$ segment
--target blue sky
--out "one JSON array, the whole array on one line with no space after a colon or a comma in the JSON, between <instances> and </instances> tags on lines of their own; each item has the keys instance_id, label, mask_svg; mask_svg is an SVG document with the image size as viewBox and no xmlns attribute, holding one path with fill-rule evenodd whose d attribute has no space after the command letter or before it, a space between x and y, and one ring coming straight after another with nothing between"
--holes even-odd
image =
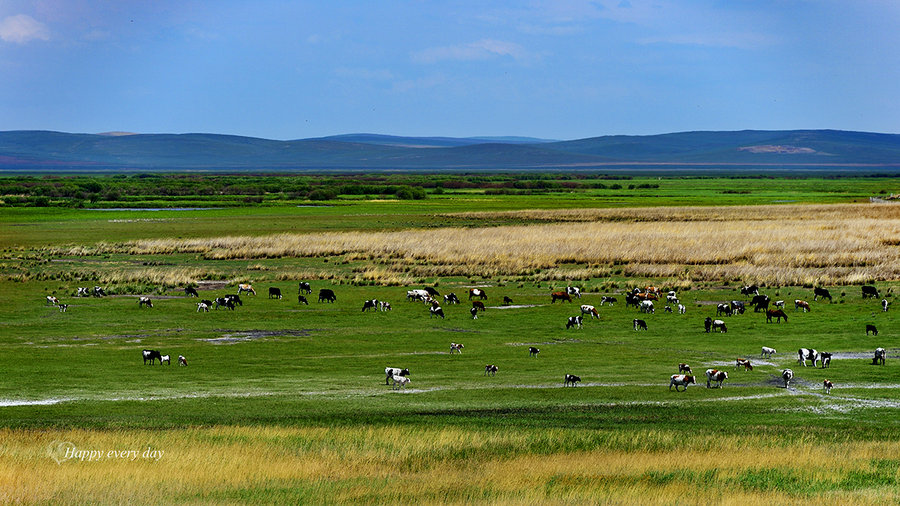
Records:
<instances>
[{"instance_id":1,"label":"blue sky","mask_svg":"<svg viewBox=\"0 0 900 506\"><path fill-rule=\"evenodd\" d=\"M210 132L280 139L292 139L358 132L430 136L525 136L570 139L616 134L649 134L694 130L829 128L900 134L900 1L776 1L562 0L505 2L465 1L194 1L0 0L0 130L38 129L93 133L111 131L158 133Z\"/></svg>"}]
</instances>

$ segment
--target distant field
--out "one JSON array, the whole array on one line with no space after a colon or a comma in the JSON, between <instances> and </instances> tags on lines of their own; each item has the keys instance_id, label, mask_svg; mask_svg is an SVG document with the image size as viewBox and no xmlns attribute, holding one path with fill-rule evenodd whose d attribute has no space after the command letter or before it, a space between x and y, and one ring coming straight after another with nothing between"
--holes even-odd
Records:
<instances>
[{"instance_id":1,"label":"distant field","mask_svg":"<svg viewBox=\"0 0 900 506\"><path fill-rule=\"evenodd\" d=\"M834 187L817 194L806 182L773 180L768 200L798 200L818 204L712 207L702 187L659 198L665 209L651 207L655 197L634 198L619 210L585 196L440 195L417 201L331 201L328 207L263 206L203 211L99 211L34 208L0 209L0 294L0 371L0 502L285 502L670 503L680 501L775 503L882 503L900 500L897 418L900 413L900 344L894 311L900 226L894 204L820 205L863 199L864 188L845 200ZM716 316L716 302L748 299L737 290L762 265L778 266L780 276L760 290L787 303L788 323L768 323L761 312L725 317L728 333L704 333L703 318ZM640 314L624 305L624 290L650 284L677 291L687 314ZM244 306L201 313L181 288L191 282L205 299L236 292L238 282L251 282L259 294L243 296ZM705 378L678 394L667 387L680 362L687 362L700 377L708 367L728 371L723 389L706 389ZM427 285L460 295L463 305L443 305L447 319L431 318L424 303L406 301L406 290ZM799 346L835 353L829 369L799 366L795 357ZM409 367L411 384L402 392L385 385L385 366ZM672 269L673 244L694 244L697 254L713 255ZM488 292L487 310L472 320L466 290L476 285ZM584 296L572 303L551 303L549 292L569 284L583 287ZM583 329L564 329L584 303L597 306L600 320L585 319ZM141 350L149 347L173 356L173 365L142 365ZM789 282L808 279L829 287L833 301L813 301L812 287ZM880 299L862 299L859 285L873 281L891 308L881 312ZM116 460L108 451L149 449L163 455ZM364 299L389 300L391 312L362 312ZM74 297L77 287L106 286L108 297ZM308 306L296 301L300 280L313 283ZM887 366L871 366L872 351L878 346L888 349ZM339 299L333 304L316 301L319 288L332 288ZM104 451L102 459L65 458L76 450ZM796 380L785 390L779 374L792 367ZM566 373L582 376L578 388L563 388ZM65 313L45 302L49 294L70 305ZM735 370L737 356L751 359L753 371ZM809 300L812 312L794 311L794 299ZM618 305L599 307L601 295L618 296ZM779 350L772 359L759 358L761 345ZM646 319L648 331L632 331L633 318ZM154 308L139 308L137 295L151 296ZM464 343L462 355L449 355L450 342ZM497 376L484 376L485 364L499 365ZM269 287L280 288L283 300L267 298ZM836 384L830 396L821 387L826 377ZM866 335L865 325L877 325L879 336ZM177 355L188 357L188 368L175 364ZM537 358L528 357L528 346L541 348Z\"/></svg>"}]
</instances>

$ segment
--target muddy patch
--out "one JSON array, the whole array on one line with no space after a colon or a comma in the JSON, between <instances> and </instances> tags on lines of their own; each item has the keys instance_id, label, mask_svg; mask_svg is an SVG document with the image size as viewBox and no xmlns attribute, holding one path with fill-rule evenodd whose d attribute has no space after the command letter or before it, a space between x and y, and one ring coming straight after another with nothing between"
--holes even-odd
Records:
<instances>
[{"instance_id":1,"label":"muddy patch","mask_svg":"<svg viewBox=\"0 0 900 506\"><path fill-rule=\"evenodd\" d=\"M489 306L486 308L493 309L519 309L526 308L541 307L544 305L538 305L534 304L536 305L516 305L494 306Z\"/></svg>"},{"instance_id":2,"label":"muddy patch","mask_svg":"<svg viewBox=\"0 0 900 506\"><path fill-rule=\"evenodd\" d=\"M221 290L226 288L226 282L222 281L198 281L197 284L197 291L206 290Z\"/></svg>"},{"instance_id":3,"label":"muddy patch","mask_svg":"<svg viewBox=\"0 0 900 506\"><path fill-rule=\"evenodd\" d=\"M292 337L309 337L314 329L298 329L294 330L279 330L275 331L261 330L234 331L217 338L198 339L198 340L215 344L231 344L269 338Z\"/></svg>"}]
</instances>

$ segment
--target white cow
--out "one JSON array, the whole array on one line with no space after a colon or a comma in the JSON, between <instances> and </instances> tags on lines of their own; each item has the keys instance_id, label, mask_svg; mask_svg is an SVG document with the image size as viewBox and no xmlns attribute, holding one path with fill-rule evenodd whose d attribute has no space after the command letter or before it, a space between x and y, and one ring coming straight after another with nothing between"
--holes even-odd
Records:
<instances>
[{"instance_id":1,"label":"white cow","mask_svg":"<svg viewBox=\"0 0 900 506\"><path fill-rule=\"evenodd\" d=\"M782 308L782 310L785 306L785 301L783 300L776 300L774 304L776 308Z\"/></svg>"},{"instance_id":2,"label":"white cow","mask_svg":"<svg viewBox=\"0 0 900 506\"><path fill-rule=\"evenodd\" d=\"M776 350L773 348L762 346L761 351L761 357L763 356L767 358L771 358L771 354L772 355L776 354Z\"/></svg>"},{"instance_id":3,"label":"white cow","mask_svg":"<svg viewBox=\"0 0 900 506\"><path fill-rule=\"evenodd\" d=\"M395 375L392 378L393 384L391 389L400 389L406 386L410 382L410 378L405 376Z\"/></svg>"},{"instance_id":4,"label":"white cow","mask_svg":"<svg viewBox=\"0 0 900 506\"><path fill-rule=\"evenodd\" d=\"M782 377L785 384L785 388L789 388L789 383L793 378L793 371L790 369L785 369L782 373Z\"/></svg>"},{"instance_id":5,"label":"white cow","mask_svg":"<svg viewBox=\"0 0 900 506\"><path fill-rule=\"evenodd\" d=\"M686 313L686 308L684 305L679 303L678 306L678 307L679 314L683 314L682 315Z\"/></svg>"},{"instance_id":6,"label":"white cow","mask_svg":"<svg viewBox=\"0 0 900 506\"><path fill-rule=\"evenodd\" d=\"M599 319L599 315L595 307L591 305L581 305L581 311L582 315L585 314L589 314L591 319L595 318Z\"/></svg>"},{"instance_id":7,"label":"white cow","mask_svg":"<svg viewBox=\"0 0 900 506\"><path fill-rule=\"evenodd\" d=\"M577 298L581 298L581 293L580 288L572 286L567 286L566 289L566 293Z\"/></svg>"},{"instance_id":8,"label":"white cow","mask_svg":"<svg viewBox=\"0 0 900 506\"><path fill-rule=\"evenodd\" d=\"M198 306L197 312L206 311L204 312L209 312L209 305L203 302L201 302L197 304Z\"/></svg>"},{"instance_id":9,"label":"white cow","mask_svg":"<svg viewBox=\"0 0 900 506\"><path fill-rule=\"evenodd\" d=\"M239 296L242 292L246 292L250 294L256 295L256 293L251 284L239 284L238 287L238 294Z\"/></svg>"},{"instance_id":10,"label":"white cow","mask_svg":"<svg viewBox=\"0 0 900 506\"><path fill-rule=\"evenodd\" d=\"M407 301L413 301L417 300L424 301L430 298L430 294L426 290L422 289L416 289L412 290L407 290Z\"/></svg>"},{"instance_id":11,"label":"white cow","mask_svg":"<svg viewBox=\"0 0 900 506\"><path fill-rule=\"evenodd\" d=\"M887 312L889 303L888 302L886 299L882 299L881 303L883 312Z\"/></svg>"},{"instance_id":12,"label":"white cow","mask_svg":"<svg viewBox=\"0 0 900 506\"><path fill-rule=\"evenodd\" d=\"M166 365L170 365L170 355L162 355L160 359L160 363L165 362L168 364Z\"/></svg>"},{"instance_id":13,"label":"white cow","mask_svg":"<svg viewBox=\"0 0 900 506\"><path fill-rule=\"evenodd\" d=\"M655 313L654 305L652 301L648 300L643 300L645 301L641 301L639 308L641 312L650 314L651 313Z\"/></svg>"},{"instance_id":14,"label":"white cow","mask_svg":"<svg viewBox=\"0 0 900 506\"><path fill-rule=\"evenodd\" d=\"M671 390L672 386L675 386L676 391L679 391L677 387L682 386L684 390L681 391L686 391L687 386L690 384L696 384L694 376L690 375L675 374L671 376L670 385L669 389Z\"/></svg>"},{"instance_id":15,"label":"white cow","mask_svg":"<svg viewBox=\"0 0 900 506\"><path fill-rule=\"evenodd\" d=\"M806 367L806 361L808 360L812 361L812 366L816 368L821 356L817 350L813 349L800 348L798 351L798 363L804 367Z\"/></svg>"}]
</instances>

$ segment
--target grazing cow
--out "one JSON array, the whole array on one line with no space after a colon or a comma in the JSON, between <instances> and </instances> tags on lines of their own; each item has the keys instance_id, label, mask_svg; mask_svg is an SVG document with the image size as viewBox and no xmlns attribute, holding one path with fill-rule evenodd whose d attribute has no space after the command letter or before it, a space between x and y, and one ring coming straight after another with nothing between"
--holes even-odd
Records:
<instances>
[{"instance_id":1,"label":"grazing cow","mask_svg":"<svg viewBox=\"0 0 900 506\"><path fill-rule=\"evenodd\" d=\"M677 393L679 385L684 388L680 391L686 391L688 384L696 384L695 377L692 375L688 375L676 374L671 376L669 390L673 387L674 385Z\"/></svg>"},{"instance_id":2,"label":"grazing cow","mask_svg":"<svg viewBox=\"0 0 900 506\"><path fill-rule=\"evenodd\" d=\"M491 376L495 376L496 372L498 371L498 367L497 366L492 364L489 364L485 366L485 371L484 375L486 375L490 374Z\"/></svg>"},{"instance_id":3,"label":"grazing cow","mask_svg":"<svg viewBox=\"0 0 900 506\"><path fill-rule=\"evenodd\" d=\"M477 319L478 317L478 310L476 307L472 307L470 310L470 312L472 319Z\"/></svg>"},{"instance_id":4,"label":"grazing cow","mask_svg":"<svg viewBox=\"0 0 900 506\"><path fill-rule=\"evenodd\" d=\"M823 382L824 392L826 394L830 394L831 390L833 387L833 382L827 379L826 378Z\"/></svg>"},{"instance_id":5,"label":"grazing cow","mask_svg":"<svg viewBox=\"0 0 900 506\"><path fill-rule=\"evenodd\" d=\"M199 295L196 289L192 286L186 286L184 289L185 294L187 297L191 297L191 296L200 298L199 297Z\"/></svg>"},{"instance_id":6,"label":"grazing cow","mask_svg":"<svg viewBox=\"0 0 900 506\"><path fill-rule=\"evenodd\" d=\"M806 361L809 360L812 362L812 366L816 367L820 359L820 355L818 351L814 349L799 348L798 353L798 363L804 367L806 367Z\"/></svg>"},{"instance_id":7,"label":"grazing cow","mask_svg":"<svg viewBox=\"0 0 900 506\"><path fill-rule=\"evenodd\" d=\"M873 360L872 365L885 365L886 352L884 348L877 348L875 351Z\"/></svg>"},{"instance_id":8,"label":"grazing cow","mask_svg":"<svg viewBox=\"0 0 900 506\"><path fill-rule=\"evenodd\" d=\"M461 354L461 350L465 347L462 343L451 343L450 346L450 354L454 354L454 351L460 354Z\"/></svg>"},{"instance_id":9,"label":"grazing cow","mask_svg":"<svg viewBox=\"0 0 900 506\"><path fill-rule=\"evenodd\" d=\"M642 300L636 297L638 296L631 294L626 294L625 297L625 301L626 307L628 307L632 306L636 308L637 308L639 303Z\"/></svg>"},{"instance_id":10,"label":"grazing cow","mask_svg":"<svg viewBox=\"0 0 900 506\"><path fill-rule=\"evenodd\" d=\"M612 306L617 302L617 298L616 297L608 296L602 296L601 299L600 306L603 306L605 303L609 303L610 306Z\"/></svg>"},{"instance_id":11,"label":"grazing cow","mask_svg":"<svg viewBox=\"0 0 900 506\"><path fill-rule=\"evenodd\" d=\"M444 312L443 312L441 307L439 306L437 307L433 307L429 308L430 314L430 318L435 316L439 316L442 319L446 318L445 317Z\"/></svg>"},{"instance_id":12,"label":"grazing cow","mask_svg":"<svg viewBox=\"0 0 900 506\"><path fill-rule=\"evenodd\" d=\"M311 294L311 287L310 283L306 282L299 282L299 285L298 294Z\"/></svg>"},{"instance_id":13,"label":"grazing cow","mask_svg":"<svg viewBox=\"0 0 900 506\"><path fill-rule=\"evenodd\" d=\"M444 296L444 302L447 304L458 304L461 302L460 301L456 295L456 294L452 292Z\"/></svg>"},{"instance_id":14,"label":"grazing cow","mask_svg":"<svg viewBox=\"0 0 900 506\"><path fill-rule=\"evenodd\" d=\"M555 303L556 300L566 301L571 303L572 299L570 295L565 292L551 292L551 303Z\"/></svg>"},{"instance_id":15,"label":"grazing cow","mask_svg":"<svg viewBox=\"0 0 900 506\"><path fill-rule=\"evenodd\" d=\"M92 295L95 297L102 297L107 295L105 291L102 287L98 286L94 286Z\"/></svg>"},{"instance_id":16,"label":"grazing cow","mask_svg":"<svg viewBox=\"0 0 900 506\"><path fill-rule=\"evenodd\" d=\"M179 355L178 360L179 366L187 366L188 364L185 357L183 355Z\"/></svg>"},{"instance_id":17,"label":"grazing cow","mask_svg":"<svg viewBox=\"0 0 900 506\"><path fill-rule=\"evenodd\" d=\"M789 383L793 378L794 375L792 370L790 369L786 369L782 371L782 378L784 382L784 388L788 388L789 387Z\"/></svg>"},{"instance_id":18,"label":"grazing cow","mask_svg":"<svg viewBox=\"0 0 900 506\"><path fill-rule=\"evenodd\" d=\"M382 301L380 303L381 307L381 311L391 311L392 309L390 302Z\"/></svg>"},{"instance_id":19,"label":"grazing cow","mask_svg":"<svg viewBox=\"0 0 900 506\"><path fill-rule=\"evenodd\" d=\"M230 300L234 303L241 306L243 305L242 301L239 295L237 294L233 294L231 295L226 295L226 297L225 298Z\"/></svg>"},{"instance_id":20,"label":"grazing cow","mask_svg":"<svg viewBox=\"0 0 900 506\"><path fill-rule=\"evenodd\" d=\"M205 304L209 307L211 307L213 306L213 302L212 301L207 299L204 299L199 302Z\"/></svg>"},{"instance_id":21,"label":"grazing cow","mask_svg":"<svg viewBox=\"0 0 900 506\"><path fill-rule=\"evenodd\" d=\"M402 389L410 382L410 378L403 376L396 375L391 378L393 382L392 389Z\"/></svg>"},{"instance_id":22,"label":"grazing cow","mask_svg":"<svg viewBox=\"0 0 900 506\"><path fill-rule=\"evenodd\" d=\"M362 311L364 312L368 311L370 309L375 310L377 313L379 305L379 301L375 299L371 299L373 300L368 300L364 301L364 306L363 304Z\"/></svg>"},{"instance_id":23,"label":"grazing cow","mask_svg":"<svg viewBox=\"0 0 900 506\"><path fill-rule=\"evenodd\" d=\"M691 368L688 364L684 363L680 363L678 372L681 373L693 374Z\"/></svg>"},{"instance_id":24,"label":"grazing cow","mask_svg":"<svg viewBox=\"0 0 900 506\"><path fill-rule=\"evenodd\" d=\"M201 302L197 303L197 308L198 306L197 312L209 312L209 305L204 302Z\"/></svg>"},{"instance_id":25,"label":"grazing cow","mask_svg":"<svg viewBox=\"0 0 900 506\"><path fill-rule=\"evenodd\" d=\"M471 288L468 292L468 296L470 301L473 297L477 297L482 300L486 300L487 298L486 292L484 290L476 288Z\"/></svg>"},{"instance_id":26,"label":"grazing cow","mask_svg":"<svg viewBox=\"0 0 900 506\"><path fill-rule=\"evenodd\" d=\"M651 314L655 314L655 310L653 302L649 300L645 300L640 303L639 309L642 313Z\"/></svg>"},{"instance_id":27,"label":"grazing cow","mask_svg":"<svg viewBox=\"0 0 900 506\"><path fill-rule=\"evenodd\" d=\"M637 331L638 330L648 330L647 325L647 324L644 320L640 319L634 319L633 322L633 330Z\"/></svg>"},{"instance_id":28,"label":"grazing cow","mask_svg":"<svg viewBox=\"0 0 900 506\"><path fill-rule=\"evenodd\" d=\"M667 305L664 308L664 312L666 313L670 313L670 315L673 311L671 306Z\"/></svg>"},{"instance_id":29,"label":"grazing cow","mask_svg":"<svg viewBox=\"0 0 900 506\"><path fill-rule=\"evenodd\" d=\"M161 365L161 357L162 359L161 353L157 350L146 350L146 349L142 351L142 353L145 366L149 360L151 365L153 365L155 360L160 360Z\"/></svg>"},{"instance_id":30,"label":"grazing cow","mask_svg":"<svg viewBox=\"0 0 900 506\"><path fill-rule=\"evenodd\" d=\"M426 286L424 289L430 296L435 297L440 297L439 293L435 288Z\"/></svg>"},{"instance_id":31,"label":"grazing cow","mask_svg":"<svg viewBox=\"0 0 900 506\"><path fill-rule=\"evenodd\" d=\"M484 311L486 310L483 302L479 301L473 301L472 303L472 307L477 310Z\"/></svg>"},{"instance_id":32,"label":"grazing cow","mask_svg":"<svg viewBox=\"0 0 900 506\"><path fill-rule=\"evenodd\" d=\"M808 303L808 302L801 300L795 300L795 310L802 309L804 313L805 312L809 312L810 311L810 307Z\"/></svg>"},{"instance_id":33,"label":"grazing cow","mask_svg":"<svg viewBox=\"0 0 900 506\"><path fill-rule=\"evenodd\" d=\"M883 312L887 312L889 303L888 302L886 299L882 299L881 303Z\"/></svg>"},{"instance_id":34,"label":"grazing cow","mask_svg":"<svg viewBox=\"0 0 900 506\"><path fill-rule=\"evenodd\" d=\"M566 292L570 295L580 299L581 297L581 292L580 288L572 286L567 286L566 288Z\"/></svg>"},{"instance_id":35,"label":"grazing cow","mask_svg":"<svg viewBox=\"0 0 900 506\"><path fill-rule=\"evenodd\" d=\"M49 296L46 296L47 304L50 305L59 305L59 301L57 297L51 295L47 295Z\"/></svg>"},{"instance_id":36,"label":"grazing cow","mask_svg":"<svg viewBox=\"0 0 900 506\"><path fill-rule=\"evenodd\" d=\"M667 295L667 303L672 304L679 304L680 301L677 297L676 292L672 291L670 291Z\"/></svg>"},{"instance_id":37,"label":"grazing cow","mask_svg":"<svg viewBox=\"0 0 900 506\"><path fill-rule=\"evenodd\" d=\"M740 301L731 301L730 305L732 310L732 313L743 314L744 314L745 310L745 307L744 302Z\"/></svg>"},{"instance_id":38,"label":"grazing cow","mask_svg":"<svg viewBox=\"0 0 900 506\"><path fill-rule=\"evenodd\" d=\"M393 376L408 376L410 373L409 368L403 369L391 367L385 367L386 381L386 385L388 385L390 381Z\"/></svg>"},{"instance_id":39,"label":"grazing cow","mask_svg":"<svg viewBox=\"0 0 900 506\"><path fill-rule=\"evenodd\" d=\"M326 301L332 303L336 301L336 296L332 289L320 289L318 298L318 302Z\"/></svg>"},{"instance_id":40,"label":"grazing cow","mask_svg":"<svg viewBox=\"0 0 900 506\"><path fill-rule=\"evenodd\" d=\"M246 292L250 294L256 295L256 293L251 284L239 284L238 287L238 294L239 296L242 292Z\"/></svg>"},{"instance_id":41,"label":"grazing cow","mask_svg":"<svg viewBox=\"0 0 900 506\"><path fill-rule=\"evenodd\" d=\"M139 307L143 307L145 305L150 308L154 307L150 298L145 296L141 296L140 298L139 296Z\"/></svg>"},{"instance_id":42,"label":"grazing cow","mask_svg":"<svg viewBox=\"0 0 900 506\"><path fill-rule=\"evenodd\" d=\"M862 288L862 298L867 298L871 297L876 298L880 298L879 292L875 286L868 285L864 285Z\"/></svg>"},{"instance_id":43,"label":"grazing cow","mask_svg":"<svg viewBox=\"0 0 900 506\"><path fill-rule=\"evenodd\" d=\"M586 314L590 315L591 319L595 318L599 319L599 315L595 307L590 305L583 305L580 307L582 315Z\"/></svg>"},{"instance_id":44,"label":"grazing cow","mask_svg":"<svg viewBox=\"0 0 900 506\"><path fill-rule=\"evenodd\" d=\"M532 357L536 357L540 351L538 348L534 347L529 347L529 356Z\"/></svg>"},{"instance_id":45,"label":"grazing cow","mask_svg":"<svg viewBox=\"0 0 900 506\"><path fill-rule=\"evenodd\" d=\"M736 369L738 369L742 366L743 366L745 371L747 370L752 371L753 367L749 360L741 358L737 358L736 361Z\"/></svg>"},{"instance_id":46,"label":"grazing cow","mask_svg":"<svg viewBox=\"0 0 900 506\"><path fill-rule=\"evenodd\" d=\"M754 306L754 312L759 312L768 309L769 305L770 299L767 295L757 295L752 298L750 305Z\"/></svg>"},{"instance_id":47,"label":"grazing cow","mask_svg":"<svg viewBox=\"0 0 900 506\"><path fill-rule=\"evenodd\" d=\"M761 351L761 357L771 358L772 355L776 354L776 350L775 349L770 347L762 346Z\"/></svg>"},{"instance_id":48,"label":"grazing cow","mask_svg":"<svg viewBox=\"0 0 900 506\"><path fill-rule=\"evenodd\" d=\"M727 379L728 376L726 371L720 371L716 369L709 369L706 371L707 383L707 388L711 388L711 382L717 382L717 388L721 388L723 381Z\"/></svg>"},{"instance_id":49,"label":"grazing cow","mask_svg":"<svg viewBox=\"0 0 900 506\"><path fill-rule=\"evenodd\" d=\"M686 307L682 304L678 304L678 313L682 315L686 313Z\"/></svg>"},{"instance_id":50,"label":"grazing cow","mask_svg":"<svg viewBox=\"0 0 900 506\"><path fill-rule=\"evenodd\" d=\"M719 316L725 315L726 316L731 316L733 311L730 305L726 303L718 303L717 306L717 310L716 315Z\"/></svg>"},{"instance_id":51,"label":"grazing cow","mask_svg":"<svg viewBox=\"0 0 900 506\"><path fill-rule=\"evenodd\" d=\"M509 297L508 296L504 296L503 299L503 305L508 305L513 304L513 300Z\"/></svg>"},{"instance_id":52,"label":"grazing cow","mask_svg":"<svg viewBox=\"0 0 900 506\"><path fill-rule=\"evenodd\" d=\"M168 366L169 364L170 366L170 355L162 355L160 358L160 365L164 362L166 362Z\"/></svg>"},{"instance_id":53,"label":"grazing cow","mask_svg":"<svg viewBox=\"0 0 900 506\"><path fill-rule=\"evenodd\" d=\"M298 295L298 304L304 304L308 305L308 302L307 298L303 295Z\"/></svg>"},{"instance_id":54,"label":"grazing cow","mask_svg":"<svg viewBox=\"0 0 900 506\"><path fill-rule=\"evenodd\" d=\"M81 297L86 297L90 296L90 291L85 287L81 287L77 288L76 296Z\"/></svg>"},{"instance_id":55,"label":"grazing cow","mask_svg":"<svg viewBox=\"0 0 900 506\"><path fill-rule=\"evenodd\" d=\"M755 285L748 285L741 288L741 294L746 296L753 295L758 295L758 286L754 284Z\"/></svg>"},{"instance_id":56,"label":"grazing cow","mask_svg":"<svg viewBox=\"0 0 900 506\"><path fill-rule=\"evenodd\" d=\"M640 292L635 294L635 298L636 297L640 300L657 300L659 299L658 295L654 293L644 292Z\"/></svg>"},{"instance_id":57,"label":"grazing cow","mask_svg":"<svg viewBox=\"0 0 900 506\"><path fill-rule=\"evenodd\" d=\"M704 321L705 330L706 334L711 332L712 323L713 321L711 317L707 317Z\"/></svg>"},{"instance_id":58,"label":"grazing cow","mask_svg":"<svg viewBox=\"0 0 900 506\"><path fill-rule=\"evenodd\" d=\"M867 324L866 327L866 334L867 336L871 333L876 336L878 335L878 331L875 325Z\"/></svg>"},{"instance_id":59,"label":"grazing cow","mask_svg":"<svg viewBox=\"0 0 900 506\"><path fill-rule=\"evenodd\" d=\"M831 303L832 299L829 291L823 288L815 287L814 290L814 301L817 301L820 296L824 299L827 298Z\"/></svg>"},{"instance_id":60,"label":"grazing cow","mask_svg":"<svg viewBox=\"0 0 900 506\"><path fill-rule=\"evenodd\" d=\"M821 366L823 369L829 367L832 357L833 353L822 352L820 353L821 361Z\"/></svg>"},{"instance_id":61,"label":"grazing cow","mask_svg":"<svg viewBox=\"0 0 900 506\"><path fill-rule=\"evenodd\" d=\"M773 318L777 318L777 323L780 323L782 317L787 324L788 318L785 312L780 309L776 310L767 310L766 315L766 319L767 323L771 323Z\"/></svg>"},{"instance_id":62,"label":"grazing cow","mask_svg":"<svg viewBox=\"0 0 900 506\"><path fill-rule=\"evenodd\" d=\"M783 309L785 306L785 301L783 300L779 300L774 303L774 304L776 308Z\"/></svg>"},{"instance_id":63,"label":"grazing cow","mask_svg":"<svg viewBox=\"0 0 900 506\"><path fill-rule=\"evenodd\" d=\"M231 310L235 310L235 304L234 300L229 297L220 297L215 299L215 303L214 308L216 311L221 305Z\"/></svg>"},{"instance_id":64,"label":"grazing cow","mask_svg":"<svg viewBox=\"0 0 900 506\"><path fill-rule=\"evenodd\" d=\"M722 320L718 320L718 319L713 321L711 327L711 331L715 331L717 330L721 333L727 333L727 328L725 322Z\"/></svg>"},{"instance_id":65,"label":"grazing cow","mask_svg":"<svg viewBox=\"0 0 900 506\"><path fill-rule=\"evenodd\" d=\"M271 298L276 298L280 300L282 298L282 294L280 288L276 287L269 287L268 292L268 297Z\"/></svg>"},{"instance_id":66,"label":"grazing cow","mask_svg":"<svg viewBox=\"0 0 900 506\"><path fill-rule=\"evenodd\" d=\"M423 289L416 289L412 290L407 290L407 301L423 301L430 297L427 291Z\"/></svg>"},{"instance_id":67,"label":"grazing cow","mask_svg":"<svg viewBox=\"0 0 900 506\"><path fill-rule=\"evenodd\" d=\"M579 316L575 316L569 317L566 326L567 331L570 327L575 327L581 330L582 326L583 318L580 314Z\"/></svg>"},{"instance_id":68,"label":"grazing cow","mask_svg":"<svg viewBox=\"0 0 900 506\"><path fill-rule=\"evenodd\" d=\"M570 374L565 374L564 382L564 386L568 386L570 383L574 388L576 385L576 383L581 381L581 378L578 376Z\"/></svg>"},{"instance_id":69,"label":"grazing cow","mask_svg":"<svg viewBox=\"0 0 900 506\"><path fill-rule=\"evenodd\" d=\"M61 312L66 312L68 307L68 304L58 304L59 310Z\"/></svg>"}]
</instances>

